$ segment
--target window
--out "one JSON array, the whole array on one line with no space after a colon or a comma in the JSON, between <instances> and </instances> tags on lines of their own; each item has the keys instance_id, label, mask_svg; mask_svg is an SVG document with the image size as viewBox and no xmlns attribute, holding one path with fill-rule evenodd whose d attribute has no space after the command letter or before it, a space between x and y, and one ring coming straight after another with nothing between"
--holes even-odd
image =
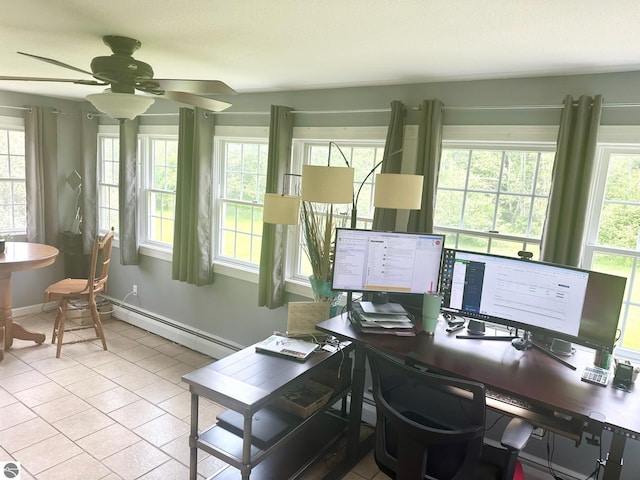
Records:
<instances>
[{"instance_id":1,"label":"window","mask_svg":"<svg viewBox=\"0 0 640 480\"><path fill-rule=\"evenodd\" d=\"M110 230L113 226L117 233L119 226L119 137L116 135L99 134L98 139L98 225L100 233Z\"/></svg>"},{"instance_id":2,"label":"window","mask_svg":"<svg viewBox=\"0 0 640 480\"><path fill-rule=\"evenodd\" d=\"M219 215L218 248L217 256L223 260L255 268L259 265L262 237L262 217L267 168L268 144L266 140L218 138L216 150L221 157L221 190L218 208Z\"/></svg>"},{"instance_id":3,"label":"window","mask_svg":"<svg viewBox=\"0 0 640 480\"><path fill-rule=\"evenodd\" d=\"M25 137L21 119L0 117L0 233L21 234L26 233L26 181L25 158Z\"/></svg>"},{"instance_id":4,"label":"window","mask_svg":"<svg viewBox=\"0 0 640 480\"><path fill-rule=\"evenodd\" d=\"M540 242L547 208L555 152L552 145L543 143L519 144L447 141L443 143L436 198L434 230L447 235L446 240L447 247L475 251L514 256L521 250L528 250L537 255Z\"/></svg>"},{"instance_id":5,"label":"window","mask_svg":"<svg viewBox=\"0 0 640 480\"><path fill-rule=\"evenodd\" d=\"M175 195L177 172L177 136L174 132L176 127L148 127L141 129L138 139L138 180L140 185L139 206L139 219L141 244L166 250L172 248L175 213ZM105 232L113 226L117 232L119 225L119 135L107 127L98 136L98 218L100 231Z\"/></svg>"},{"instance_id":6,"label":"window","mask_svg":"<svg viewBox=\"0 0 640 480\"><path fill-rule=\"evenodd\" d=\"M341 140L336 142L337 146L331 146L331 166L346 166L345 161L338 148L343 152L348 164L355 169L354 174L354 194L358 195L357 208L357 228L370 229L372 226L374 209L373 204L373 197L375 173L380 171L381 166L377 166L383 158L384 148L384 142L361 142L350 140ZM329 142L294 141L294 156L297 164L326 165L329 157ZM302 280L306 280L312 272L310 265L303 248L302 232L299 228L296 235L298 241L293 260L293 277ZM336 226L350 226L351 205L334 205L334 216ZM374 174L368 174L376 167Z\"/></svg>"},{"instance_id":7,"label":"window","mask_svg":"<svg viewBox=\"0 0 640 480\"><path fill-rule=\"evenodd\" d=\"M598 168L585 249L584 260L585 268L626 277L627 281L620 321L621 337L617 345L624 349L640 351L640 272L640 145L601 145L598 151Z\"/></svg>"},{"instance_id":8,"label":"window","mask_svg":"<svg viewBox=\"0 0 640 480\"><path fill-rule=\"evenodd\" d=\"M142 182L145 193L144 197L146 224L145 240L147 244L170 248L173 244L173 237L174 231L177 171L178 141L175 136L146 136L139 136L140 156L145 174Z\"/></svg>"}]
</instances>

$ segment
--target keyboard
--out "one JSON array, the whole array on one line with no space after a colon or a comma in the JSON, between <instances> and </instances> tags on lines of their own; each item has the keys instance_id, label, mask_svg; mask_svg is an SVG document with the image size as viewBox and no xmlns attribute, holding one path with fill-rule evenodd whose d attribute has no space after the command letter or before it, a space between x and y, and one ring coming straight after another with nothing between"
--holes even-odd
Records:
<instances>
[{"instance_id":1,"label":"keyboard","mask_svg":"<svg viewBox=\"0 0 640 480\"><path fill-rule=\"evenodd\" d=\"M541 405L535 405L521 398L514 397L506 393L499 392L486 388L485 393L487 406L500 412L524 419L533 425L555 433L559 433L564 436L578 442L582 436L583 426L583 420L580 418L573 418L565 414L551 410Z\"/></svg>"},{"instance_id":2,"label":"keyboard","mask_svg":"<svg viewBox=\"0 0 640 480\"><path fill-rule=\"evenodd\" d=\"M514 406L527 410L531 411L535 410L534 406L530 403L523 399L511 396L507 394L495 391L490 389L485 389L485 396L489 399L491 399Z\"/></svg>"},{"instance_id":3,"label":"keyboard","mask_svg":"<svg viewBox=\"0 0 640 480\"><path fill-rule=\"evenodd\" d=\"M586 382L604 386L608 384L610 374L609 370L594 366L586 366L582 374L581 380Z\"/></svg>"}]
</instances>

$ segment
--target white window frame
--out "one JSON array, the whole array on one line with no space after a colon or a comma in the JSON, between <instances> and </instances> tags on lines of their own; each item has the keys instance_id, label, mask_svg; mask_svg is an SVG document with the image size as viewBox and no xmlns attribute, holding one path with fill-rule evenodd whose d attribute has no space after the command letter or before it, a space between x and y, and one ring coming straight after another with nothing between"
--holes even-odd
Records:
<instances>
[{"instance_id":1,"label":"white window frame","mask_svg":"<svg viewBox=\"0 0 640 480\"><path fill-rule=\"evenodd\" d=\"M268 145L269 133L269 127L241 127L222 126L216 127L214 139L214 184L212 188L212 199L213 203L212 214L213 255L215 271L238 278L258 283L259 265L220 255L221 237L223 233L221 228L223 201L221 197L223 190L223 183L225 179L225 151L224 147L225 143L258 143ZM259 207L263 204L254 203L253 207Z\"/></svg>"},{"instance_id":2,"label":"white window frame","mask_svg":"<svg viewBox=\"0 0 640 480\"><path fill-rule=\"evenodd\" d=\"M553 152L556 148L558 126L502 126L488 125L484 126L470 125L463 126L443 126L443 134L442 149L503 150L542 151ZM499 233L474 231L456 227L444 226L434 224L434 230L445 234L460 234L487 238L490 249L492 240L520 243L529 250L540 246L540 238Z\"/></svg>"},{"instance_id":3,"label":"white window frame","mask_svg":"<svg viewBox=\"0 0 640 480\"><path fill-rule=\"evenodd\" d=\"M98 126L97 149L96 155L98 164L97 167L97 192L96 192L98 208L98 214L101 215L100 211L103 205L102 201L104 200L100 195L101 186L106 186L111 188L118 187L118 184L116 184L101 182L102 174L104 167L104 160L102 156L102 139L106 138L118 140L119 136L119 130L117 126L105 125ZM118 245L119 233L119 225L113 225L115 230L114 245ZM99 233L103 234L107 233L107 229L99 228ZM100 216L99 216L97 224L100 225Z\"/></svg>"},{"instance_id":4,"label":"white window frame","mask_svg":"<svg viewBox=\"0 0 640 480\"><path fill-rule=\"evenodd\" d=\"M596 164L589 205L583 255L581 266L590 270L595 255L599 253L628 256L635 260L635 268L631 273L631 278L627 278L627 286L621 312L622 327L624 330L626 323L634 320L629 317L629 309L630 305L639 306L631 300L632 291L630 287L640 281L640 251L636 249L603 246L597 244L597 239L600 217L604 196L609 165L608 161L611 154L622 153L640 153L640 126L602 126L599 130L596 154ZM640 350L633 350L616 346L616 355L631 359L636 362L640 361Z\"/></svg>"},{"instance_id":5,"label":"white window frame","mask_svg":"<svg viewBox=\"0 0 640 480\"><path fill-rule=\"evenodd\" d=\"M178 126L167 125L150 126L140 126L138 134L138 152L136 168L139 173L136 187L138 195L137 213L138 217L137 234L139 239L140 253L149 256L168 261L172 261L172 245L168 245L158 242L149 241L147 234L148 222L148 216L147 187L149 183L150 167L148 159L148 139L155 138L168 138L178 140ZM100 125L98 132L98 176L100 177L103 166L100 151L101 146L100 139L105 137L114 138L119 138L119 127L114 125ZM114 245L118 246L119 242L118 226L115 224L116 236L114 240ZM99 233L106 233L103 228ZM102 201L98 197L98 202Z\"/></svg>"},{"instance_id":6,"label":"white window frame","mask_svg":"<svg viewBox=\"0 0 640 480\"><path fill-rule=\"evenodd\" d=\"M25 134L24 119L19 117L1 116L0 114L0 130L8 130L19 131ZM15 225L9 230L4 231L0 233L19 237L26 236L26 217L24 228L16 228ZM25 188L25 194L26 192L26 171L25 176L22 180ZM11 183L21 181L19 180L13 179ZM26 144L25 146L25 157L26 155Z\"/></svg>"},{"instance_id":7,"label":"white window frame","mask_svg":"<svg viewBox=\"0 0 640 480\"><path fill-rule=\"evenodd\" d=\"M163 140L173 140L178 141L178 126L141 126L138 136L138 152L137 165L139 173L138 178L138 217L140 220L138 224L139 245L144 248L145 252L157 252L152 256L158 256L171 259L171 254L173 249L173 245L151 239L149 234L150 224L149 214L150 210L149 197L151 192L172 193L162 190L158 190L150 187L153 173L151 166L151 141L156 139ZM175 190L173 194L175 198Z\"/></svg>"}]
</instances>

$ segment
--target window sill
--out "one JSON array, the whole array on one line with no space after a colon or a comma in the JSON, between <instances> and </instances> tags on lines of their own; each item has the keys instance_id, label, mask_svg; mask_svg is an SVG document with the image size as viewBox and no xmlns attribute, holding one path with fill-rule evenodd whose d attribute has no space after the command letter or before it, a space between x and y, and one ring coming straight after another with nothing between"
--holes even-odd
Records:
<instances>
[{"instance_id":1,"label":"window sill","mask_svg":"<svg viewBox=\"0 0 640 480\"><path fill-rule=\"evenodd\" d=\"M258 284L259 278L258 272L232 264L216 261L214 264L214 272L219 274L251 283ZM286 280L285 287L286 292L298 295L312 299L313 295L310 285L300 281ZM170 251L144 245L140 247L140 254L168 262L172 262L172 252Z\"/></svg>"}]
</instances>

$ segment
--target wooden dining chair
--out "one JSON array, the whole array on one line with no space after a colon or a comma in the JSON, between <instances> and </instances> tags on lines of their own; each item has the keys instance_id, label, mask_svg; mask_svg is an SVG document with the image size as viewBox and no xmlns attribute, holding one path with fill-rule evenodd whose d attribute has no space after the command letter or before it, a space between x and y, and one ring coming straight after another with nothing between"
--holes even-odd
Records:
<instances>
[{"instance_id":1,"label":"wooden dining chair","mask_svg":"<svg viewBox=\"0 0 640 480\"><path fill-rule=\"evenodd\" d=\"M55 301L59 304L53 328L52 343L57 342L56 358L60 358L62 344L69 344L100 339L104 350L108 349L96 302L96 294L106 291L114 232L113 228L101 239L98 234L94 242L88 279L67 278L51 285L45 290L45 302ZM65 324L68 305L69 301L80 301L86 303L92 319L92 325L76 326L67 329ZM67 332L80 330L94 328L96 336L67 342L63 341L64 333Z\"/></svg>"}]
</instances>

